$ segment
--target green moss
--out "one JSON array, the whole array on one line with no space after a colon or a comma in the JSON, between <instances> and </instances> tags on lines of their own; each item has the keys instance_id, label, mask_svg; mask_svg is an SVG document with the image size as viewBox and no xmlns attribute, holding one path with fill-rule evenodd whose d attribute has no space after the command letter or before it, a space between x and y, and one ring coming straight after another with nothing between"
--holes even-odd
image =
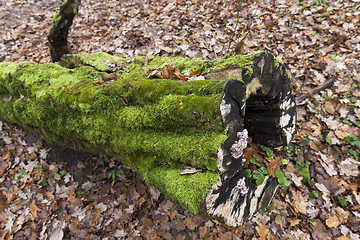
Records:
<instances>
[{"instance_id":1,"label":"green moss","mask_svg":"<svg viewBox=\"0 0 360 240\"><path fill-rule=\"evenodd\" d=\"M61 10L57 11L56 15L53 17L53 21L56 22L60 19L58 19L60 15L60 11Z\"/></svg>"},{"instance_id":2,"label":"green moss","mask_svg":"<svg viewBox=\"0 0 360 240\"><path fill-rule=\"evenodd\" d=\"M249 76L253 74L252 65L254 56L264 51L259 51L253 54L233 56L228 55L222 58L218 58L213 60L209 60L201 58L168 57L156 57L149 61L147 66L144 66L144 57L135 57L135 63L126 63L130 59L117 57L104 53L96 53L79 55L79 58L84 62L104 71L109 69L108 65L106 65L106 61L112 61L117 62L122 61L125 69L122 74L122 78L127 78L146 77L148 76L147 72L154 69L159 69L171 64L175 63L175 68L178 68L183 74L187 71L192 72L202 68L201 74L205 74L216 69L221 69L228 64L233 65L237 65L246 69ZM89 56L96 59L91 61L87 60Z\"/></svg>"},{"instance_id":3,"label":"green moss","mask_svg":"<svg viewBox=\"0 0 360 240\"><path fill-rule=\"evenodd\" d=\"M281 66L279 65L284 65L284 63L278 58L274 57L274 66L275 68L279 68Z\"/></svg>"},{"instance_id":4,"label":"green moss","mask_svg":"<svg viewBox=\"0 0 360 240\"><path fill-rule=\"evenodd\" d=\"M205 197L211 186L213 184L219 179L219 175L220 174L208 171L189 175L180 175L180 172L184 169L158 167L149 172L148 170L147 174L143 175L147 183L157 186L157 188L167 196L168 196L170 200L179 204L186 209L188 209L194 214L198 214L201 202Z\"/></svg>"}]
</instances>

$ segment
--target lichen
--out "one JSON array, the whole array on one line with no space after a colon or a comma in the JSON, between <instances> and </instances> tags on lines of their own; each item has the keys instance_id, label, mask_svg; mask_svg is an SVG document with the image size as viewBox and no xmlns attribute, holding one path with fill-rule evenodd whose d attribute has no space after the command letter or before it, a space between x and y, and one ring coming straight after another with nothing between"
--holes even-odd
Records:
<instances>
[{"instance_id":1,"label":"lichen","mask_svg":"<svg viewBox=\"0 0 360 240\"><path fill-rule=\"evenodd\" d=\"M243 156L244 150L245 149L247 145L248 132L245 128L242 132L239 132L237 133L238 141L235 141L235 142L231 147L230 149L232 157L236 159L237 159Z\"/></svg>"},{"instance_id":2,"label":"lichen","mask_svg":"<svg viewBox=\"0 0 360 240\"><path fill-rule=\"evenodd\" d=\"M245 177L241 178L237 181L235 188L236 189L240 190L240 192L241 196L242 196L246 195L249 189L250 188L246 187L246 184Z\"/></svg>"}]
</instances>

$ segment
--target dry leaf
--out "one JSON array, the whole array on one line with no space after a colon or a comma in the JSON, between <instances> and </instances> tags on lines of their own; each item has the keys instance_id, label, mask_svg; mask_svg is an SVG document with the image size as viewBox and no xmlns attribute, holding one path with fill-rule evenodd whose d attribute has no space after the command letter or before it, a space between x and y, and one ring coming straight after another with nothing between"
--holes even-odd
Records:
<instances>
[{"instance_id":1,"label":"dry leaf","mask_svg":"<svg viewBox=\"0 0 360 240\"><path fill-rule=\"evenodd\" d=\"M38 217L37 213L43 210L41 209L40 208L36 206L35 201L36 200L33 200L29 208L30 212L36 220Z\"/></svg>"},{"instance_id":2,"label":"dry leaf","mask_svg":"<svg viewBox=\"0 0 360 240\"><path fill-rule=\"evenodd\" d=\"M266 225L260 222L257 224L260 226L256 226L255 229L256 229L259 236L259 240L266 240L266 237L269 230L266 227Z\"/></svg>"},{"instance_id":3,"label":"dry leaf","mask_svg":"<svg viewBox=\"0 0 360 240\"><path fill-rule=\"evenodd\" d=\"M91 61L93 61L97 59L95 58L94 58L89 55L86 59L86 60Z\"/></svg>"},{"instance_id":4,"label":"dry leaf","mask_svg":"<svg viewBox=\"0 0 360 240\"><path fill-rule=\"evenodd\" d=\"M199 169L200 170L193 168L186 168L186 166L184 171L179 174L181 175L192 174L197 172L201 172L203 170Z\"/></svg>"},{"instance_id":5,"label":"dry leaf","mask_svg":"<svg viewBox=\"0 0 360 240\"><path fill-rule=\"evenodd\" d=\"M324 108L326 111L327 112L330 114L334 114L335 110L333 103L329 102L331 101L326 101L324 105Z\"/></svg>"},{"instance_id":6,"label":"dry leaf","mask_svg":"<svg viewBox=\"0 0 360 240\"><path fill-rule=\"evenodd\" d=\"M290 224L291 226L295 226L301 222L301 220L299 219L290 219Z\"/></svg>"},{"instance_id":7,"label":"dry leaf","mask_svg":"<svg viewBox=\"0 0 360 240\"><path fill-rule=\"evenodd\" d=\"M106 81L112 80L116 80L120 79L120 75L116 73L112 73L108 75L103 79Z\"/></svg>"},{"instance_id":8,"label":"dry leaf","mask_svg":"<svg viewBox=\"0 0 360 240\"><path fill-rule=\"evenodd\" d=\"M330 216L327 220L326 218L326 225L330 228L337 228L341 223L337 216L336 215L332 215L334 216Z\"/></svg>"},{"instance_id":9,"label":"dry leaf","mask_svg":"<svg viewBox=\"0 0 360 240\"><path fill-rule=\"evenodd\" d=\"M301 192L297 190L294 196L292 196L293 202L292 200L291 206L297 211L305 215L307 215L307 210L308 202L307 197L305 198L303 197Z\"/></svg>"},{"instance_id":10,"label":"dry leaf","mask_svg":"<svg viewBox=\"0 0 360 240\"><path fill-rule=\"evenodd\" d=\"M275 177L275 172L279 169L280 169L282 163L281 162L281 158L279 156L275 156L275 158L274 159L270 159L269 162L268 164L267 162L267 171L270 176Z\"/></svg>"},{"instance_id":11,"label":"dry leaf","mask_svg":"<svg viewBox=\"0 0 360 240\"><path fill-rule=\"evenodd\" d=\"M3 100L5 103L6 103L10 101L11 101L12 97L12 96L11 94L8 98L4 97Z\"/></svg>"}]
</instances>

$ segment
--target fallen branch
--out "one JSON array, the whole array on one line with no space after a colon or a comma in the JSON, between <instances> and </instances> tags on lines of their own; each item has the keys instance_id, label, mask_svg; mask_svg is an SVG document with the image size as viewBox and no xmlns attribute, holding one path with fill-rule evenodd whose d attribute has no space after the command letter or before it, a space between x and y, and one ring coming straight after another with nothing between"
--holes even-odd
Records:
<instances>
[{"instance_id":1,"label":"fallen branch","mask_svg":"<svg viewBox=\"0 0 360 240\"><path fill-rule=\"evenodd\" d=\"M298 104L303 100L329 87L334 83L335 79L335 77L332 77L330 80L312 89L311 88L311 93L306 93L300 96L295 99L297 104Z\"/></svg>"}]
</instances>

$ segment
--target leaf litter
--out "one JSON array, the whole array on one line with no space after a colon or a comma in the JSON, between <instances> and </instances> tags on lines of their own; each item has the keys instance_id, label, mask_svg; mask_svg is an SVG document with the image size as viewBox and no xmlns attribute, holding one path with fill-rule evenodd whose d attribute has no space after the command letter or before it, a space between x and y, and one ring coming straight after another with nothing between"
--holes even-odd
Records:
<instances>
[{"instance_id":1,"label":"leaf litter","mask_svg":"<svg viewBox=\"0 0 360 240\"><path fill-rule=\"evenodd\" d=\"M294 95L298 97L308 94L298 105L297 134L291 146L299 146L301 151L287 156L290 162L285 173L294 183L286 188L281 188L266 212L258 215L243 227L230 229L216 221L193 215L172 203L154 188L146 186L143 179L125 166L121 167L122 173L113 172L115 181L104 168L93 181L82 185L75 182L65 165L59 163L53 164L47 161L47 149L43 146L28 144L21 138L25 133L12 125L0 122L0 236L9 238L38 239L151 239L360 239L360 194L359 183L360 95L360 34L359 27L360 15L359 2L351 0L332 1L322 0L272 0L235 2L230 0L220 1L99 1L87 0L82 2L79 13L75 18L68 39L75 53L107 52L131 60L136 56L146 56L149 60L155 56L179 56L213 58L224 56L230 51L245 54L261 49L270 51L285 63L291 76ZM50 62L50 53L46 39L53 17L61 4L61 0L32 2L11 0L0 4L0 57L6 61L31 61L41 63ZM153 76L181 81L199 80L199 73L187 77L169 66L162 69L154 69ZM265 160L256 148L249 156L258 158L258 162L265 165L270 175L275 175L275 171L280 169L278 158ZM335 83L319 91L313 90L333 78ZM113 75L95 84L103 84L107 81L116 81L119 76ZM98 161L104 160L111 162L107 157L99 156ZM122 63L116 63L113 67L121 69ZM3 101L14 101L8 95ZM26 101L25 95L16 101Z\"/></svg>"}]
</instances>

